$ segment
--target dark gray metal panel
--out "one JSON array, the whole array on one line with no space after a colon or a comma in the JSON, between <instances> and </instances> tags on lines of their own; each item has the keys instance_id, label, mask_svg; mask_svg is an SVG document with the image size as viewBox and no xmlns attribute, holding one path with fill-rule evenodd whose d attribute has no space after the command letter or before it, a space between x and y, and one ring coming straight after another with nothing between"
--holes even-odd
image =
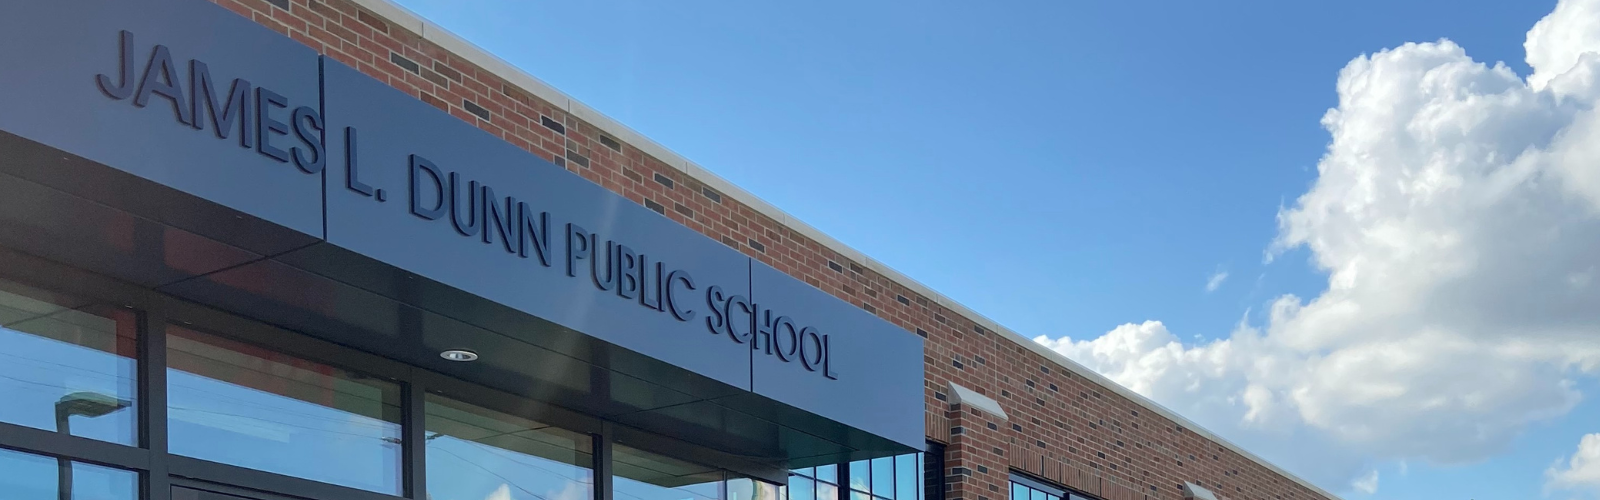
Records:
<instances>
[{"instance_id":1,"label":"dark gray metal panel","mask_svg":"<svg viewBox=\"0 0 1600 500\"><path fill-rule=\"evenodd\" d=\"M119 278L140 285L153 287L240 264L260 257L255 254L185 231L117 210L26 180L0 172L0 245ZM0 147L0 156L9 150ZM0 168L6 162L0 158Z\"/></svg>"},{"instance_id":2,"label":"dark gray metal panel","mask_svg":"<svg viewBox=\"0 0 1600 500\"><path fill-rule=\"evenodd\" d=\"M172 189L5 132L0 132L0 245L152 288L259 259L260 254L214 239L249 232L242 240L261 242L260 247L275 248L294 241L307 241L309 237L236 211L224 209ZM158 222L154 216L168 214L200 232ZM141 200L138 212L129 212L119 200ZM66 187L37 179L42 176L72 180ZM97 186L90 189L71 189L80 186Z\"/></svg>"},{"instance_id":3,"label":"dark gray metal panel","mask_svg":"<svg viewBox=\"0 0 1600 500\"><path fill-rule=\"evenodd\" d=\"M272 108L268 116L286 124L296 106L320 107L316 53L310 49L211 3L194 0L0 1L0 87L0 129L43 143L310 235L321 235L321 174L305 174L291 162L284 163L242 146L237 126L228 140L216 137L208 107L200 107L206 129L198 130L181 122L180 114L192 115L191 60L207 64L215 90L226 95L236 77L285 97L287 108ZM166 49L174 74L166 75L157 63L157 76L146 87L151 90L169 82L183 96L181 108L159 93L150 93L143 107L135 105L139 85L159 44ZM123 83L122 30L133 33L130 49L132 73ZM272 135L270 144L285 150L300 144L291 128L287 135ZM107 75L108 88L129 88L121 100L101 88L96 75ZM253 122L254 114L240 118Z\"/></svg>"},{"instance_id":4,"label":"dark gray metal panel","mask_svg":"<svg viewBox=\"0 0 1600 500\"><path fill-rule=\"evenodd\" d=\"M750 387L750 353L747 346L710 333L704 322L705 288L714 285L748 296L748 258L642 207L352 69L328 59L324 72L331 157L345 159L345 129L352 126L357 132L357 184L346 182L345 161L329 171L327 206L328 242L602 340L737 387ZM534 216L548 211L548 267L531 248L526 257L505 250L493 224L487 224L471 237L458 234L446 203L441 217L433 221L412 213L412 155L437 166L442 184L458 175L462 223L470 219L470 182L491 187L501 208L507 195L525 202ZM692 275L697 292L680 291L684 307L701 311L693 320L677 320L671 311L657 310L596 286L588 261L578 261L576 277L568 275L569 223L596 234L599 249L611 239L647 256L654 277L654 262L664 262L667 270L684 270ZM430 173L418 173L423 210L437 206L440 191ZM495 232L492 242L484 242L481 232ZM368 185L372 196L357 191ZM594 260L606 262L604 250Z\"/></svg>"},{"instance_id":5,"label":"dark gray metal panel","mask_svg":"<svg viewBox=\"0 0 1600 500\"><path fill-rule=\"evenodd\" d=\"M917 449L924 444L923 339L757 261L751 271L755 301L763 308L772 308L772 316L788 315L796 325L812 327L828 336L829 368L838 379L821 378L798 362L778 363L762 352L757 352L753 367L753 393ZM785 411L772 416L782 423L804 429L815 427L798 421Z\"/></svg>"},{"instance_id":6,"label":"dark gray metal panel","mask_svg":"<svg viewBox=\"0 0 1600 500\"><path fill-rule=\"evenodd\" d=\"M684 390L726 395L734 390L702 378L698 383L685 383L683 371L646 358L636 362L661 365L650 369L662 375L646 380L585 362L565 353L527 343L510 335L491 331L287 264L301 254L328 255L312 247L164 287L161 291L424 368L506 391L600 416L631 413L692 402L697 398ZM582 336L540 319L524 316L518 335L555 336L585 343ZM453 363L438 357L442 350L471 347L483 356L474 363ZM477 309L463 300L463 307Z\"/></svg>"}]
</instances>

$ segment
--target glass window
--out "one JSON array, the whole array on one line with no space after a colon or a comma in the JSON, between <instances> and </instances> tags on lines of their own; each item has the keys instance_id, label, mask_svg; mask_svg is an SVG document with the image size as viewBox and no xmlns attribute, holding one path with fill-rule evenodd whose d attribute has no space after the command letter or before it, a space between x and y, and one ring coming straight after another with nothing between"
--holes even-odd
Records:
<instances>
[{"instance_id":1,"label":"glass window","mask_svg":"<svg viewBox=\"0 0 1600 500\"><path fill-rule=\"evenodd\" d=\"M616 500L723 500L723 476L720 470L636 449L619 443L613 446L613 492Z\"/></svg>"},{"instance_id":2,"label":"glass window","mask_svg":"<svg viewBox=\"0 0 1600 500\"><path fill-rule=\"evenodd\" d=\"M98 306L6 281L0 281L0 402L0 421L125 445L136 445L136 320L131 310Z\"/></svg>"},{"instance_id":3,"label":"glass window","mask_svg":"<svg viewBox=\"0 0 1600 500\"><path fill-rule=\"evenodd\" d=\"M921 497L918 491L920 469L917 458L919 454L900 455L894 459L895 486L896 498L900 500L919 500Z\"/></svg>"},{"instance_id":4,"label":"glass window","mask_svg":"<svg viewBox=\"0 0 1600 500\"><path fill-rule=\"evenodd\" d=\"M397 384L178 327L168 326L169 445L171 453L254 469L389 494L401 493L401 463L400 388Z\"/></svg>"},{"instance_id":5,"label":"glass window","mask_svg":"<svg viewBox=\"0 0 1600 500\"><path fill-rule=\"evenodd\" d=\"M727 493L726 500L788 500L786 489L782 486L747 478L735 478L727 480Z\"/></svg>"},{"instance_id":6,"label":"glass window","mask_svg":"<svg viewBox=\"0 0 1600 500\"><path fill-rule=\"evenodd\" d=\"M849 488L858 491L870 491L870 462L864 460L849 463Z\"/></svg>"},{"instance_id":7,"label":"glass window","mask_svg":"<svg viewBox=\"0 0 1600 500\"><path fill-rule=\"evenodd\" d=\"M889 499L895 498L895 457L883 457L871 460L872 486L872 493L877 496Z\"/></svg>"},{"instance_id":8,"label":"glass window","mask_svg":"<svg viewBox=\"0 0 1600 500\"><path fill-rule=\"evenodd\" d=\"M134 472L62 460L0 449L0 488L7 500L58 500L65 498L76 500L135 500L138 496L138 474Z\"/></svg>"},{"instance_id":9,"label":"glass window","mask_svg":"<svg viewBox=\"0 0 1600 500\"><path fill-rule=\"evenodd\" d=\"M796 475L790 477L788 489L791 500L819 500L816 495L817 485L814 480L806 477Z\"/></svg>"},{"instance_id":10,"label":"glass window","mask_svg":"<svg viewBox=\"0 0 1600 500\"><path fill-rule=\"evenodd\" d=\"M837 465L829 464L829 465L816 466L816 474L812 477L820 481L835 484L839 484L838 476Z\"/></svg>"},{"instance_id":11,"label":"glass window","mask_svg":"<svg viewBox=\"0 0 1600 500\"><path fill-rule=\"evenodd\" d=\"M1011 485L1011 500L1089 500L1088 498L1066 493L1061 489L1046 485L1034 480L1013 475Z\"/></svg>"},{"instance_id":12,"label":"glass window","mask_svg":"<svg viewBox=\"0 0 1600 500\"><path fill-rule=\"evenodd\" d=\"M429 497L437 499L555 500L587 500L593 497L593 437L430 394L426 401L426 453Z\"/></svg>"},{"instance_id":13,"label":"glass window","mask_svg":"<svg viewBox=\"0 0 1600 500\"><path fill-rule=\"evenodd\" d=\"M788 496L787 487L762 481L754 481L755 487L755 491L754 500L789 500Z\"/></svg>"},{"instance_id":14,"label":"glass window","mask_svg":"<svg viewBox=\"0 0 1600 500\"><path fill-rule=\"evenodd\" d=\"M820 482L817 485L817 492L816 492L818 500L839 500L839 487L833 484Z\"/></svg>"}]
</instances>

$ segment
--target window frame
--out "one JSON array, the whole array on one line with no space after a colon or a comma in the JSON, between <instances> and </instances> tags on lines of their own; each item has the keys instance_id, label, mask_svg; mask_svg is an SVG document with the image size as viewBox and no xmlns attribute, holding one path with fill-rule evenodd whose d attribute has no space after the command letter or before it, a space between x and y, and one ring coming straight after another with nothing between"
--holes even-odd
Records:
<instances>
[{"instance_id":1,"label":"window frame","mask_svg":"<svg viewBox=\"0 0 1600 500\"><path fill-rule=\"evenodd\" d=\"M140 500L171 500L172 486L266 499L293 498L329 500L368 500L425 499L427 494L425 444L425 401L429 392L482 407L556 425L593 438L594 500L613 500L612 443L620 436L633 447L721 470L725 478L742 477L784 487L788 472L671 437L650 433L543 402L480 385L160 293L151 289L0 247L0 279L133 311L136 331L136 445L123 445L0 421L0 448L42 456L132 471L140 476ZM180 327L399 384L401 391L401 494L396 496L172 454L168 450L167 325Z\"/></svg>"},{"instance_id":2,"label":"window frame","mask_svg":"<svg viewBox=\"0 0 1600 500\"><path fill-rule=\"evenodd\" d=\"M1008 487L1006 491L1007 499L1011 498L1011 488L1020 485L1031 490L1055 496L1062 500L1100 500L1100 497L1088 494L1041 479L1019 470L1010 470Z\"/></svg>"}]
</instances>

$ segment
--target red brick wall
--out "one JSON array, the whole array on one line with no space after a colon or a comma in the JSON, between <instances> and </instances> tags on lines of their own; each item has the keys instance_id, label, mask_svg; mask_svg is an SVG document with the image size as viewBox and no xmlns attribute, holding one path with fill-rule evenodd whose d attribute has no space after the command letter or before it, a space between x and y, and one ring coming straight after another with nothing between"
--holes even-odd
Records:
<instances>
[{"instance_id":1,"label":"red brick wall","mask_svg":"<svg viewBox=\"0 0 1600 500\"><path fill-rule=\"evenodd\" d=\"M788 228L625 143L473 65L347 0L211 0L320 51L649 208L926 338L926 396L929 438L946 443L948 499L957 500L1002 500L1008 497L1008 470L1016 468L1110 500L1181 499L1182 482L1195 482L1231 499L1315 499L1320 495L1061 367L1055 363ZM944 391L950 381L998 400L1010 418L1008 422L972 409L949 408Z\"/></svg>"}]
</instances>

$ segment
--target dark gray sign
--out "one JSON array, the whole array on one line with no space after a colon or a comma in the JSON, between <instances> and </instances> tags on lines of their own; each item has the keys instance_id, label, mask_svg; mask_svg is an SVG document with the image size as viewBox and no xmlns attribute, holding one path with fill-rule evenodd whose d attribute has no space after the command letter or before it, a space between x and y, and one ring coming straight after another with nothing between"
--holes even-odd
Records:
<instances>
[{"instance_id":1,"label":"dark gray sign","mask_svg":"<svg viewBox=\"0 0 1600 500\"><path fill-rule=\"evenodd\" d=\"M5 42L0 44L0 128L313 236L322 237L321 174L295 167L294 150L305 156L312 147L296 129L306 130L306 112L319 112L318 55L312 50L218 7L183 1L102 1L7 1L0 23Z\"/></svg>"},{"instance_id":2,"label":"dark gray sign","mask_svg":"<svg viewBox=\"0 0 1600 500\"><path fill-rule=\"evenodd\" d=\"M922 442L922 344L921 339L390 87L209 3L193 0L16 2L0 9L0 66L18 70L0 76L0 128L316 238L357 254L798 409L914 447Z\"/></svg>"},{"instance_id":3,"label":"dark gray sign","mask_svg":"<svg viewBox=\"0 0 1600 500\"><path fill-rule=\"evenodd\" d=\"M329 62L325 69L331 155L342 160L331 172L326 204L329 242L616 344L743 388L750 385L751 349L726 338L714 338L703 321L710 316L705 291L718 286L730 293L749 297L749 259L527 152L343 65Z\"/></svg>"}]
</instances>

